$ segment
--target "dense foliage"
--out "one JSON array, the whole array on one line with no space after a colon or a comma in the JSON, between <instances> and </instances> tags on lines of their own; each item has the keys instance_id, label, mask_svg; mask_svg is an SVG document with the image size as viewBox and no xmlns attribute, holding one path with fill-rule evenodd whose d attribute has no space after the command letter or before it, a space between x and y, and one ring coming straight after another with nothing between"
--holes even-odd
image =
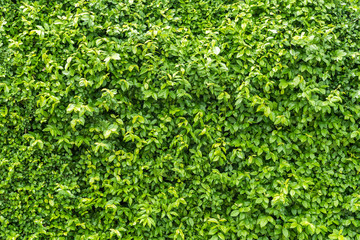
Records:
<instances>
[{"instance_id":1,"label":"dense foliage","mask_svg":"<svg viewBox=\"0 0 360 240\"><path fill-rule=\"evenodd\" d=\"M360 113L360 9L358 0L286 0L282 1L234 0L20 0L0 0L0 239L10 239L256 239L360 239L360 133L359 129Z\"/></svg>"}]
</instances>

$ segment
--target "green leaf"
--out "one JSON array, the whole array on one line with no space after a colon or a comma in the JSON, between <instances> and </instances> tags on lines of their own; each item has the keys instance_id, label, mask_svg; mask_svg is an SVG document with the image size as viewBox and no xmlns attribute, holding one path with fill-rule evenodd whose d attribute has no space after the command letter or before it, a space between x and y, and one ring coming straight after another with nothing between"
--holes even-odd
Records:
<instances>
[{"instance_id":1,"label":"green leaf","mask_svg":"<svg viewBox=\"0 0 360 240\"><path fill-rule=\"evenodd\" d=\"M289 239L290 234L289 233L288 229L284 228L282 228L282 232L284 237L286 238L284 239Z\"/></svg>"},{"instance_id":2,"label":"green leaf","mask_svg":"<svg viewBox=\"0 0 360 240\"><path fill-rule=\"evenodd\" d=\"M238 216L240 212L239 210L234 210L231 212L231 216L234 217Z\"/></svg>"},{"instance_id":3,"label":"green leaf","mask_svg":"<svg viewBox=\"0 0 360 240\"><path fill-rule=\"evenodd\" d=\"M268 222L268 218L264 216L262 218L261 216L258 220L258 223L260 226L262 228L266 226Z\"/></svg>"},{"instance_id":4,"label":"green leaf","mask_svg":"<svg viewBox=\"0 0 360 240\"><path fill-rule=\"evenodd\" d=\"M218 55L219 53L220 55L220 51L221 51L219 47L214 47L214 51L213 49L214 54Z\"/></svg>"}]
</instances>

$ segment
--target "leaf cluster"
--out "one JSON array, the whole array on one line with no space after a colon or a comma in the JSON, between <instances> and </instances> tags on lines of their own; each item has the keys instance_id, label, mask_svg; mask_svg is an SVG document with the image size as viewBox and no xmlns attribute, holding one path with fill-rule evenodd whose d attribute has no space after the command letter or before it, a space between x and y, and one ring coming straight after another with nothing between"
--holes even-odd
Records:
<instances>
[{"instance_id":1,"label":"leaf cluster","mask_svg":"<svg viewBox=\"0 0 360 240\"><path fill-rule=\"evenodd\" d=\"M13 239L122 239L126 240L155 239L262 239L360 239L360 158L360 98L360 5L358 0L263 0L203 0L199 1L179 0L53 0L0 0L0 239Z\"/></svg>"}]
</instances>

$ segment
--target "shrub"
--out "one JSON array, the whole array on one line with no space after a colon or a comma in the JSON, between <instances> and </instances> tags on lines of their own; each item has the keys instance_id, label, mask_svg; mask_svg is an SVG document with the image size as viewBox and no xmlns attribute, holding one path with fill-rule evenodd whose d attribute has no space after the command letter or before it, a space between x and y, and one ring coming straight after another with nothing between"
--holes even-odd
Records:
<instances>
[{"instance_id":1,"label":"shrub","mask_svg":"<svg viewBox=\"0 0 360 240\"><path fill-rule=\"evenodd\" d=\"M1 19L0 24L0 235L1 239L288 239L360 239L359 151L360 83L359 53L360 45L359 4L357 0L305 0L301 1L161 0L90 0L18 1L0 0Z\"/></svg>"}]
</instances>

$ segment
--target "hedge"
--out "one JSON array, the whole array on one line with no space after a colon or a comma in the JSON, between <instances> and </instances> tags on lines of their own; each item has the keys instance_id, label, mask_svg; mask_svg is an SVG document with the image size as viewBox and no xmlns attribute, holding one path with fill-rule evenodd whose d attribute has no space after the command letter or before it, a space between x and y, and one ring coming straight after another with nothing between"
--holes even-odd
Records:
<instances>
[{"instance_id":1,"label":"hedge","mask_svg":"<svg viewBox=\"0 0 360 240\"><path fill-rule=\"evenodd\" d=\"M356 0L147 0L11 0L0 0L0 239L49 239L126 239L222 239L360 239L360 127L360 3Z\"/></svg>"}]
</instances>

